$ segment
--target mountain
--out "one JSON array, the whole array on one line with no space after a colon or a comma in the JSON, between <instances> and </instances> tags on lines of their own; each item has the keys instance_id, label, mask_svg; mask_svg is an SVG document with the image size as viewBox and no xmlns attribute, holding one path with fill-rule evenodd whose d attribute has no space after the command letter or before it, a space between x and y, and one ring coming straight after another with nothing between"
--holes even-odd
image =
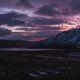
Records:
<instances>
[{"instance_id":1,"label":"mountain","mask_svg":"<svg viewBox=\"0 0 80 80\"><path fill-rule=\"evenodd\" d=\"M53 48L80 48L80 29L70 29L72 30L62 32L60 33L55 37L53 36L47 39L44 44L44 47Z\"/></svg>"}]
</instances>

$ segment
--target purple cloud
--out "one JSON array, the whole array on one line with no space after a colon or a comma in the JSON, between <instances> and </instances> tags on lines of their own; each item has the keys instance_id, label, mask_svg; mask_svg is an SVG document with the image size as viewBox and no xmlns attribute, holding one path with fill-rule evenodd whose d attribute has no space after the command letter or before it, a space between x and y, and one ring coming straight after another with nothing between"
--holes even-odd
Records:
<instances>
[{"instance_id":1,"label":"purple cloud","mask_svg":"<svg viewBox=\"0 0 80 80\"><path fill-rule=\"evenodd\" d=\"M3 7L16 8L23 6L23 7L28 8L32 7L32 5L30 1L31 0L0 0L0 6Z\"/></svg>"},{"instance_id":2,"label":"purple cloud","mask_svg":"<svg viewBox=\"0 0 80 80\"><path fill-rule=\"evenodd\" d=\"M59 14L57 10L54 8L52 7L54 6L45 5L41 7L34 13L41 15L50 16L58 15Z\"/></svg>"},{"instance_id":3,"label":"purple cloud","mask_svg":"<svg viewBox=\"0 0 80 80\"><path fill-rule=\"evenodd\" d=\"M12 32L10 30L2 28L0 28L0 37L3 37L11 34Z\"/></svg>"},{"instance_id":4,"label":"purple cloud","mask_svg":"<svg viewBox=\"0 0 80 80\"><path fill-rule=\"evenodd\" d=\"M10 26L21 25L25 25L25 22L19 18L26 17L25 15L16 13L17 12L9 12L11 13L4 14L0 14L0 25L5 25L5 24Z\"/></svg>"},{"instance_id":5,"label":"purple cloud","mask_svg":"<svg viewBox=\"0 0 80 80\"><path fill-rule=\"evenodd\" d=\"M24 6L26 8L32 8L32 4L31 4L30 0L19 0L20 5Z\"/></svg>"},{"instance_id":6,"label":"purple cloud","mask_svg":"<svg viewBox=\"0 0 80 80\"><path fill-rule=\"evenodd\" d=\"M32 22L30 22L36 25L53 25L65 23L67 22L61 19L54 19L56 18L52 19L42 18L33 18Z\"/></svg>"}]
</instances>

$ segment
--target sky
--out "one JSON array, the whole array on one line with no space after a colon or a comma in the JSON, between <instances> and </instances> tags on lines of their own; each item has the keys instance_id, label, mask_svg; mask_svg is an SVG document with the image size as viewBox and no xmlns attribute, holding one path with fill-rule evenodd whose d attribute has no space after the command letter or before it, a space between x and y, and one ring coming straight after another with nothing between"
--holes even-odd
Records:
<instances>
[{"instance_id":1,"label":"sky","mask_svg":"<svg viewBox=\"0 0 80 80\"><path fill-rule=\"evenodd\" d=\"M80 28L80 0L0 0L0 39L17 40L22 40L37 41L45 39L50 37L51 36L56 36L58 33L72 29L79 28Z\"/></svg>"}]
</instances>

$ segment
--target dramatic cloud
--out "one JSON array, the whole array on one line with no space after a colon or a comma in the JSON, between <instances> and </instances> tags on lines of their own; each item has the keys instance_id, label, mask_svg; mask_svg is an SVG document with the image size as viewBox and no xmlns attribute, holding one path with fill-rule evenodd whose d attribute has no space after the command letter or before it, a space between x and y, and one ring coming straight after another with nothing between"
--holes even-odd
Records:
<instances>
[{"instance_id":1,"label":"dramatic cloud","mask_svg":"<svg viewBox=\"0 0 80 80\"><path fill-rule=\"evenodd\" d=\"M30 0L19 0L20 4L24 6L26 8L32 8L32 3L31 5Z\"/></svg>"},{"instance_id":2,"label":"dramatic cloud","mask_svg":"<svg viewBox=\"0 0 80 80\"><path fill-rule=\"evenodd\" d=\"M7 29L0 28L0 37L3 37L11 34L11 31Z\"/></svg>"},{"instance_id":3,"label":"dramatic cloud","mask_svg":"<svg viewBox=\"0 0 80 80\"><path fill-rule=\"evenodd\" d=\"M39 8L36 12L37 14L42 15L46 15L50 16L55 15L61 13L66 14L70 14L70 12L73 13L76 11L74 10L80 10L80 0L0 0L0 6L6 8L4 7L9 8L14 8L18 9L18 8L22 10L24 8L27 10L26 8L30 8L28 9L33 8L37 8L35 9ZM54 6L51 6L52 5Z\"/></svg>"},{"instance_id":4,"label":"dramatic cloud","mask_svg":"<svg viewBox=\"0 0 80 80\"><path fill-rule=\"evenodd\" d=\"M19 19L26 16L25 15L16 13L17 12L12 12L10 13L4 14L0 14L0 25L6 25L4 24L11 26L20 25L24 25L25 24L23 20Z\"/></svg>"},{"instance_id":5,"label":"dramatic cloud","mask_svg":"<svg viewBox=\"0 0 80 80\"><path fill-rule=\"evenodd\" d=\"M53 0L47 0L45 1L45 4L48 4L41 7L36 11L36 14L43 15L51 16L60 15L65 15L63 16L67 15L70 15L80 13L80 0L55 0L57 1ZM46 2L48 2L50 3L46 3ZM52 7L52 5L53 5L53 6Z\"/></svg>"},{"instance_id":6,"label":"dramatic cloud","mask_svg":"<svg viewBox=\"0 0 80 80\"><path fill-rule=\"evenodd\" d=\"M80 0L63 0L63 6L62 4L58 7L62 7L61 8L63 15L65 14L70 15L74 14L75 16L78 12L79 15L80 11ZM59 3L60 3L60 2L59 1Z\"/></svg>"},{"instance_id":7,"label":"dramatic cloud","mask_svg":"<svg viewBox=\"0 0 80 80\"><path fill-rule=\"evenodd\" d=\"M21 7L21 6L25 8L29 8L32 7L30 0L0 0L0 6L3 7L18 8Z\"/></svg>"},{"instance_id":8,"label":"dramatic cloud","mask_svg":"<svg viewBox=\"0 0 80 80\"><path fill-rule=\"evenodd\" d=\"M80 0L71 0L71 5L74 10L80 10Z\"/></svg>"},{"instance_id":9,"label":"dramatic cloud","mask_svg":"<svg viewBox=\"0 0 80 80\"><path fill-rule=\"evenodd\" d=\"M53 7L48 5L45 5L41 7L34 13L36 13L40 15L44 15L47 16L45 15L49 16L53 16L58 14L58 11L54 8Z\"/></svg>"},{"instance_id":10,"label":"dramatic cloud","mask_svg":"<svg viewBox=\"0 0 80 80\"><path fill-rule=\"evenodd\" d=\"M76 14L78 13L76 12L80 13L80 0L56 0L56 4L60 4L59 5L58 9L59 7L61 12L62 11L63 14L69 14L67 15Z\"/></svg>"},{"instance_id":11,"label":"dramatic cloud","mask_svg":"<svg viewBox=\"0 0 80 80\"><path fill-rule=\"evenodd\" d=\"M58 34L61 30L62 31L68 30L72 28L76 28L76 26L80 25L80 0L0 0L0 28L4 28L5 28L10 30L5 30L7 31L11 30L12 32L12 34L8 36L6 36L8 40L9 39L16 39L25 40L34 39L32 38L36 39L49 37L49 36ZM0 30L2 36L2 33L4 32L3 36L4 34L5 36L5 31L3 29ZM12 12L13 11L15 12Z\"/></svg>"},{"instance_id":12,"label":"dramatic cloud","mask_svg":"<svg viewBox=\"0 0 80 80\"><path fill-rule=\"evenodd\" d=\"M40 18L34 18L32 22L30 22L36 25L54 25L59 24L66 23L66 21L59 19L52 19Z\"/></svg>"}]
</instances>

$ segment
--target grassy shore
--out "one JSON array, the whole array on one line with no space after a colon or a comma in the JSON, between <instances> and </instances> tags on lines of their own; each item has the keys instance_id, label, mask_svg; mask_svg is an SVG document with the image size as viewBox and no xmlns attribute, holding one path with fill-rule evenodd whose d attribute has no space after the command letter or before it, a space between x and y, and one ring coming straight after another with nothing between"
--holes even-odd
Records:
<instances>
[{"instance_id":1,"label":"grassy shore","mask_svg":"<svg viewBox=\"0 0 80 80\"><path fill-rule=\"evenodd\" d=\"M66 50L43 50L45 51L41 50L43 51L0 51L0 80L78 80L80 72L80 60L78 59L74 59L74 58L69 56L69 55L72 51L71 52Z\"/></svg>"}]
</instances>

